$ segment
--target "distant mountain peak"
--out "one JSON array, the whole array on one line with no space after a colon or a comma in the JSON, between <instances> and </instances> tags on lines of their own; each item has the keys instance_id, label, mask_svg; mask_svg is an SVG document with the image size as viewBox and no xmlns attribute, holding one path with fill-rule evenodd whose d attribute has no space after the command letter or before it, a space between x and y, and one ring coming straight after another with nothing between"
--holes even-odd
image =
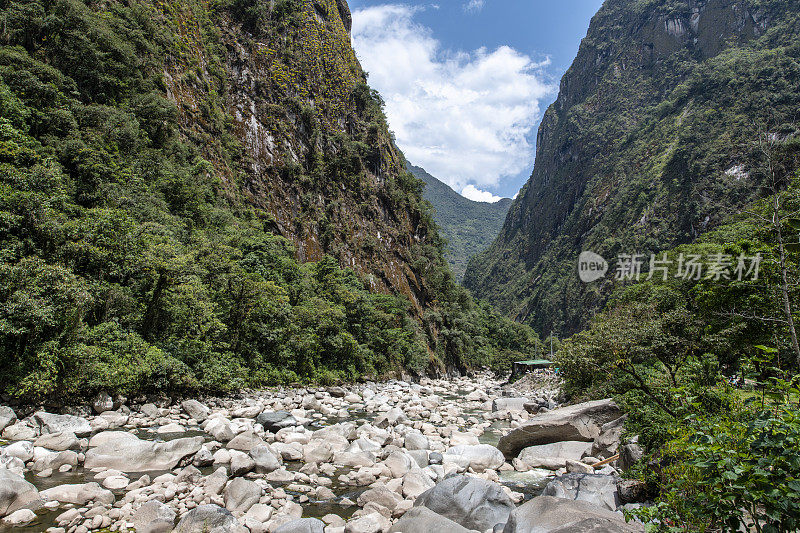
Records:
<instances>
[{"instance_id":1,"label":"distant mountain peak","mask_svg":"<svg viewBox=\"0 0 800 533\"><path fill-rule=\"evenodd\" d=\"M512 202L511 198L503 198L496 202L482 202L469 199L458 193L448 185L426 172L423 168L408 164L407 168L416 177L426 184L422 196L434 207L434 217L442 235L448 240L446 257L459 281L463 278L467 263L471 257L486 249L499 233Z\"/></svg>"}]
</instances>

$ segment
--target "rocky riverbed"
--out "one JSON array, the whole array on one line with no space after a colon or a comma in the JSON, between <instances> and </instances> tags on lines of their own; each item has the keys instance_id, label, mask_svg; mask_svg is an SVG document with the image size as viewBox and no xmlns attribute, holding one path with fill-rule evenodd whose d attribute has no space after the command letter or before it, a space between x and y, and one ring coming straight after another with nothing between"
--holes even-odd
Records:
<instances>
[{"instance_id":1,"label":"rocky riverbed","mask_svg":"<svg viewBox=\"0 0 800 533\"><path fill-rule=\"evenodd\" d=\"M37 411L20 419L11 407L0 407L0 526L17 532L82 533L101 530L116 531L201 533L324 532L333 533L506 531L642 531L640 526L624 523L620 508L642 498L640 487L620 479L614 465L638 459L636 444L619 442L625 417L609 399L558 409L558 389L550 382L526 389L523 397L489 375L447 380L396 381L335 387L250 391L234 397L135 404L101 394L90 407L71 415ZM598 469L590 465L618 453L621 459Z\"/></svg>"}]
</instances>

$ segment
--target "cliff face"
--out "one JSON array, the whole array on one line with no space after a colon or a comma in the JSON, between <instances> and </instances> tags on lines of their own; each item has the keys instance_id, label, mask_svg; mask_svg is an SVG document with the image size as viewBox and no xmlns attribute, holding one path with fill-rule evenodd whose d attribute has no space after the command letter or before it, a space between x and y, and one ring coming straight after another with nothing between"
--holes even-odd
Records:
<instances>
[{"instance_id":1,"label":"cliff face","mask_svg":"<svg viewBox=\"0 0 800 533\"><path fill-rule=\"evenodd\" d=\"M487 248L493 241L500 230L511 203L511 198L504 198L494 203L478 202L463 197L447 185L428 173L420 167L409 165L409 171L426 184L422 195L433 207L435 221L441 234L447 242L445 255L457 280L462 280L469 259Z\"/></svg>"},{"instance_id":2,"label":"cliff face","mask_svg":"<svg viewBox=\"0 0 800 533\"><path fill-rule=\"evenodd\" d=\"M153 12L167 24L179 28L184 52L181 57L168 57L163 68L167 96L178 104L183 135L205 146L205 154L227 181L224 185L231 198L258 206L269 217L272 229L294 242L300 261L316 261L328 253L363 275L373 290L393 292L407 296L419 313L433 298L419 270L411 266L431 237L427 219L420 209L421 185L406 172L403 158L390 139L379 97L368 85L350 44L350 12L344 0L279 0L275 2L235 2L214 4L182 2L154 6ZM217 109L208 110L209 100L216 102Z\"/></svg>"},{"instance_id":3,"label":"cliff face","mask_svg":"<svg viewBox=\"0 0 800 533\"><path fill-rule=\"evenodd\" d=\"M512 205L500 236L490 249L469 263L464 284L517 318L533 323L541 330L570 332L580 329L604 301L615 281L610 279L585 286L578 279L575 266L579 252L588 248L612 260L617 254L654 252L692 239L761 194L749 142L754 141L758 123L777 130L788 128L798 101L798 4L785 1L683 0L607 1L593 19L575 60L561 81L559 97L545 114L539 130L535 166L532 176Z\"/></svg>"}]
</instances>

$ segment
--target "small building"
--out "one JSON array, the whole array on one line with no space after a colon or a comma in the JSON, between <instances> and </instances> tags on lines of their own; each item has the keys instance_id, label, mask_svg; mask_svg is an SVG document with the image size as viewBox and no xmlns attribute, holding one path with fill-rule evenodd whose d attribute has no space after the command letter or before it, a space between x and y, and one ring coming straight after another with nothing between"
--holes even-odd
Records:
<instances>
[{"instance_id":1,"label":"small building","mask_svg":"<svg viewBox=\"0 0 800 533\"><path fill-rule=\"evenodd\" d=\"M512 363L512 372L511 377L512 379L519 375L525 374L533 371L537 369L546 369L553 366L553 362L545 359L534 359L536 360L516 361Z\"/></svg>"}]
</instances>

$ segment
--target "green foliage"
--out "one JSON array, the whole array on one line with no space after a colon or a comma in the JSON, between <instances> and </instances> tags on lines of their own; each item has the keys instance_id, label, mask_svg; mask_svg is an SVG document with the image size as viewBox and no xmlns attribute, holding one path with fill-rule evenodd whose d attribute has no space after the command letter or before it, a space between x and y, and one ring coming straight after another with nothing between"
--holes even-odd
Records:
<instances>
[{"instance_id":1,"label":"green foliage","mask_svg":"<svg viewBox=\"0 0 800 533\"><path fill-rule=\"evenodd\" d=\"M192 3L160 6L178 21L183 8L194 14L199 27L195 42L157 16L148 2L110 3L102 8L75 0L0 2L3 33L0 40L0 391L27 400L92 394L100 390L116 393L215 391L307 381L326 383L405 372L425 372L434 364L467 369L488 362L500 348L523 350L538 340L530 329L500 321L513 335L497 331L496 316L455 284L443 258L434 224L421 199L421 184L407 173L387 176L385 194L397 211L418 219L420 240L414 259L436 299L424 303L441 321L421 321L406 296L377 293L358 275L327 254L317 262L300 263L293 245L273 233L273 218L240 197L222 170L243 156L216 92L226 86L213 52L221 46L207 10ZM313 107L300 108L305 126L321 143L312 166L287 167L285 176L307 180L310 167L324 187L359 186L367 163L386 157L385 140L367 138L386 131L379 98L364 85L355 85L352 96L363 109L365 138L331 133ZM207 99L199 106L205 125L221 142L219 152L207 152L208 138L182 127L176 105L166 98L161 78L166 55L191 62L189 44L209 50ZM300 2L285 0L269 11L267 2L238 2L214 7L231 11L259 31L272 32L278 23L288 32L304 20ZM344 95L329 93L330 104L345 104L352 94L347 84L337 82ZM324 235L332 242L335 229L329 220ZM328 219L313 212L321 227ZM320 58L301 56L301 63Z\"/></svg>"},{"instance_id":2,"label":"green foliage","mask_svg":"<svg viewBox=\"0 0 800 533\"><path fill-rule=\"evenodd\" d=\"M642 518L659 521L663 531L684 531L688 528L699 531L719 531L733 532L747 529L762 532L792 532L800 528L800 456L798 445L800 441L800 421L795 406L781 403L765 409L745 409L717 417L687 419L683 427L672 432L674 437L664 451L671 464L661 474L667 479L660 501L652 508L636 513Z\"/></svg>"}]
</instances>

